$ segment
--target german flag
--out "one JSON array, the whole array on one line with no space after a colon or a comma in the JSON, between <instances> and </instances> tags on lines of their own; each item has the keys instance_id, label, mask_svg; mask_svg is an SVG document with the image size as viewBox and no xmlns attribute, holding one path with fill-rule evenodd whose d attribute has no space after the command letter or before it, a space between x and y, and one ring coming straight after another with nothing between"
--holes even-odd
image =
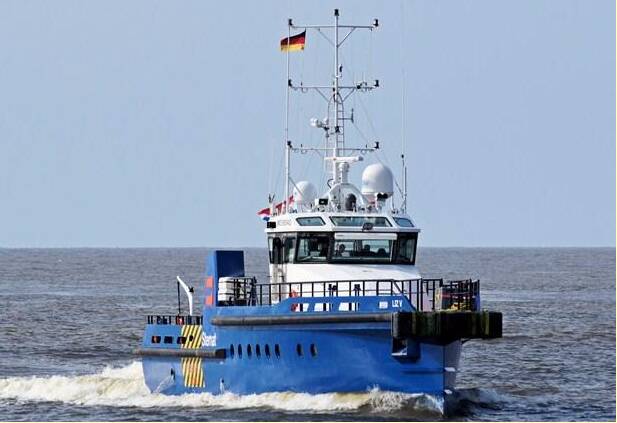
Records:
<instances>
[{"instance_id":1,"label":"german flag","mask_svg":"<svg viewBox=\"0 0 617 423\"><path fill-rule=\"evenodd\" d=\"M283 38L280 43L280 50L283 52L287 52L300 51L304 50L306 34L306 30L299 34L292 36L288 38Z\"/></svg>"}]
</instances>

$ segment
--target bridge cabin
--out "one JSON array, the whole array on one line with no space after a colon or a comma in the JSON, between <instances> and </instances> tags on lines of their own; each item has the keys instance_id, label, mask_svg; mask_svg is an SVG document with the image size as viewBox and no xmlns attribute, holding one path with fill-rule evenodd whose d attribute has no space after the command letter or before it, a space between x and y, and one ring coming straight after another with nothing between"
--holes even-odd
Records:
<instances>
[{"instance_id":1,"label":"bridge cabin","mask_svg":"<svg viewBox=\"0 0 617 423\"><path fill-rule=\"evenodd\" d=\"M336 280L341 281L356 281L384 279L401 280L419 279L420 275L415 266L416 250L419 230L409 216L379 213L329 212L310 212L308 213L288 213L273 217L268 223L267 230L270 266L270 283L287 283Z\"/></svg>"}]
</instances>

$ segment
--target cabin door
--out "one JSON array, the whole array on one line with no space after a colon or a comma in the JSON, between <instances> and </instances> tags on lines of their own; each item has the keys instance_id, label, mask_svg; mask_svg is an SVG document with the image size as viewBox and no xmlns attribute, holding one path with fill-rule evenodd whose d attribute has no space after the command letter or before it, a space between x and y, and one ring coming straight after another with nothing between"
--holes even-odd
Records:
<instances>
[{"instance_id":1,"label":"cabin door","mask_svg":"<svg viewBox=\"0 0 617 423\"><path fill-rule=\"evenodd\" d=\"M281 299L286 298L285 292L285 276L286 272L284 240L283 238L276 237L273 239L272 252L272 262L270 270L271 281L272 286L271 288L272 302L277 304Z\"/></svg>"}]
</instances>

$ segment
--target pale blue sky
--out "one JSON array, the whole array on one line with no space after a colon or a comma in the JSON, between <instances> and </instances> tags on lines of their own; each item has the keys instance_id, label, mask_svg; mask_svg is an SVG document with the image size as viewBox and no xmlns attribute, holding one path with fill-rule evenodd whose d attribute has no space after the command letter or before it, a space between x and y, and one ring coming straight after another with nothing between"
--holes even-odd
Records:
<instances>
[{"instance_id":1,"label":"pale blue sky","mask_svg":"<svg viewBox=\"0 0 617 423\"><path fill-rule=\"evenodd\" d=\"M382 89L352 101L362 133L381 140L384 156L397 174L401 134L401 88L404 82L407 95L406 126L411 212L423 230L421 244L433 246L615 246L615 2L606 0L448 1L384 1L295 2L13 1L0 1L0 247L155 246L264 246L263 224L256 216L279 174L282 146L285 67L277 42L286 34L286 18L292 16L298 24L331 22L333 7L340 7L343 22L369 23L377 16L382 26L371 36L352 37L343 59L346 74L381 79ZM293 55L294 80L326 83L333 55L318 34L308 32L306 52ZM298 143L318 143L320 133L308 126L308 118L326 113L318 98L294 96L291 139ZM294 177L319 182L320 161L294 162ZM349 141L363 142L354 128L348 128ZM401 80L401 56L405 59L406 81Z\"/></svg>"}]
</instances>

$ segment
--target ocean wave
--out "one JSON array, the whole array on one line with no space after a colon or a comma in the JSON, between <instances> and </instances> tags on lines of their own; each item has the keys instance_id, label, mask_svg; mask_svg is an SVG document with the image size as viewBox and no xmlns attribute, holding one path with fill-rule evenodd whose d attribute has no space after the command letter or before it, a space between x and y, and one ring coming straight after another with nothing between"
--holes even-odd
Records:
<instances>
[{"instance_id":1,"label":"ocean wave","mask_svg":"<svg viewBox=\"0 0 617 423\"><path fill-rule=\"evenodd\" d=\"M443 400L429 396L388 392L372 389L364 393L341 393L313 394L284 392L243 395L228 393L221 395L213 395L208 393L173 396L150 393L144 382L141 363L134 362L123 367L107 367L100 372L95 374L72 376L49 376L13 377L0 379L0 399L15 399L20 401L47 402L59 402L76 405L150 408L155 407L183 407L229 409L244 409L267 408L283 411L320 413L366 411L378 414L411 410L441 413L443 409Z\"/></svg>"}]
</instances>

